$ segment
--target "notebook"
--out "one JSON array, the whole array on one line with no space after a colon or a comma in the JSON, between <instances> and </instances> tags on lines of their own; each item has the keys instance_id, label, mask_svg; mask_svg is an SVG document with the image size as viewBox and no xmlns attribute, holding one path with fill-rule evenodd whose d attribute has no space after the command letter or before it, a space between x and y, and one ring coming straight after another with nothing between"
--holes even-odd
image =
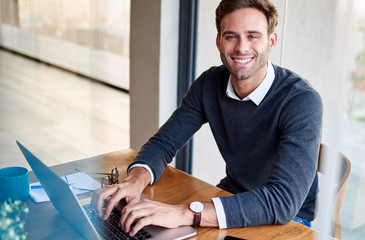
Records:
<instances>
[{"instance_id":1,"label":"notebook","mask_svg":"<svg viewBox=\"0 0 365 240\"><path fill-rule=\"evenodd\" d=\"M113 221L110 216L110 222L113 226L112 227L99 225L101 220L97 223L93 220L98 220L88 205L89 205L91 198L83 199L82 204L73 192L72 192L67 183L63 180L40 160L35 156L20 143L16 141L19 147L50 199L53 205L60 214L86 239L114 239L108 237L112 235L112 232L121 230L117 225L117 221ZM184 239L196 235L196 230L190 226L183 226L171 229L151 225L145 227L142 232L142 234L147 234L147 239L153 240L157 239L161 240L166 239ZM120 217L120 210L114 209L112 214L117 214L116 218ZM123 239L120 235L117 239Z\"/></svg>"}]
</instances>

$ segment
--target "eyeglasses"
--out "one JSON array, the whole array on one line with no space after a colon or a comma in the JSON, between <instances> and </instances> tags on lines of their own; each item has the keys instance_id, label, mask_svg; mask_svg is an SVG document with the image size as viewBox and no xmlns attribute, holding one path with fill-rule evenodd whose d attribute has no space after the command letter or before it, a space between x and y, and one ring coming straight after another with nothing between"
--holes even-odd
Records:
<instances>
[{"instance_id":1,"label":"eyeglasses","mask_svg":"<svg viewBox=\"0 0 365 240\"><path fill-rule=\"evenodd\" d=\"M103 188L106 184L111 185L117 183L119 179L119 175L118 171L116 167L114 167L111 171L111 173L104 173L107 175L105 176L101 179L101 187Z\"/></svg>"},{"instance_id":2,"label":"eyeglasses","mask_svg":"<svg viewBox=\"0 0 365 240\"><path fill-rule=\"evenodd\" d=\"M118 183L119 177L119 175L117 167L114 167L111 171L111 173L107 173L93 172L88 174L100 174L105 175L101 180L101 188L102 188L106 185L111 185L117 183ZM81 172L79 169L75 168L76 171Z\"/></svg>"}]
</instances>

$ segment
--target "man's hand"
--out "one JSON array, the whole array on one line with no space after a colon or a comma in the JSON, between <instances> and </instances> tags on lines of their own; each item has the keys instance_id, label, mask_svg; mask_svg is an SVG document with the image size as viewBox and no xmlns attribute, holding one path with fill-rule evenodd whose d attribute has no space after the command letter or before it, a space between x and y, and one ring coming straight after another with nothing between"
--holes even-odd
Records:
<instances>
[{"instance_id":1,"label":"man's hand","mask_svg":"<svg viewBox=\"0 0 365 240\"><path fill-rule=\"evenodd\" d=\"M151 225L155 225L169 228L173 228L184 225L192 225L194 213L190 210L189 205L171 205L150 200L145 199L139 202L128 204L122 211L119 226L126 232L132 236L145 226ZM204 203L204 210L202 213L201 226L208 227L218 227L218 222L213 202Z\"/></svg>"},{"instance_id":2,"label":"man's hand","mask_svg":"<svg viewBox=\"0 0 365 240\"><path fill-rule=\"evenodd\" d=\"M193 215L188 205L171 205L158 202L146 199L139 202L129 204L121 211L121 218L119 224L121 228L132 236L145 226L151 225L155 225L164 227L169 228L174 228L183 225L192 225L193 221Z\"/></svg>"},{"instance_id":3,"label":"man's hand","mask_svg":"<svg viewBox=\"0 0 365 240\"><path fill-rule=\"evenodd\" d=\"M137 168L132 168L127 177L119 184L109 185L104 188L100 189L94 194L92 199L91 204L98 212L98 216L106 220L109 216L113 208L121 199L125 200L127 204L137 203L140 199L141 194L144 189L151 181L151 177L148 171L144 168L136 167ZM102 208L104 204L104 200L108 198L109 196L110 198L103 214Z\"/></svg>"}]
</instances>

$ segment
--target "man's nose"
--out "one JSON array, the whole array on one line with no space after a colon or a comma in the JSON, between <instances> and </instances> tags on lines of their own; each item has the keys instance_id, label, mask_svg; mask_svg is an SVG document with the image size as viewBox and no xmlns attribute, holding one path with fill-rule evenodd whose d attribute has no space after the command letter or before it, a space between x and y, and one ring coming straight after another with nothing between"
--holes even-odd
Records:
<instances>
[{"instance_id":1,"label":"man's nose","mask_svg":"<svg viewBox=\"0 0 365 240\"><path fill-rule=\"evenodd\" d=\"M238 41L237 39L236 44L234 50L236 52L244 53L248 51L249 47L249 43L248 40L247 40L243 38L238 38Z\"/></svg>"}]
</instances>

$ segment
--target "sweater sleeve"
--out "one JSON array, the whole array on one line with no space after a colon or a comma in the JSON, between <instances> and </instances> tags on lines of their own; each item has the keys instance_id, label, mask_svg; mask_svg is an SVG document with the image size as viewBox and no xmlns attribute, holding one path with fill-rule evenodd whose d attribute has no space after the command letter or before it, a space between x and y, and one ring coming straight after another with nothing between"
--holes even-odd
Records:
<instances>
[{"instance_id":1,"label":"sweater sleeve","mask_svg":"<svg viewBox=\"0 0 365 240\"><path fill-rule=\"evenodd\" d=\"M165 124L159 129L157 133L148 140L142 147L133 162L129 167L136 163L147 164L152 170L154 177L154 181L152 184L157 181L162 174L167 164L171 162L173 157L175 156L178 150L184 146L184 145L202 125L206 122L206 118L202 110L201 94L204 78L204 74L196 80L193 83L189 90L182 100L181 104L174 112Z\"/></svg>"},{"instance_id":2,"label":"sweater sleeve","mask_svg":"<svg viewBox=\"0 0 365 240\"><path fill-rule=\"evenodd\" d=\"M318 93L312 90L302 90L286 101L281 109L279 124L279 133L280 137L272 169L267 182L264 186L228 197L221 197L222 202L226 216L228 228L241 227L270 224L284 224L288 222L297 214L306 198L317 173L317 165L318 151L321 137L322 117L322 102Z\"/></svg>"}]
</instances>

